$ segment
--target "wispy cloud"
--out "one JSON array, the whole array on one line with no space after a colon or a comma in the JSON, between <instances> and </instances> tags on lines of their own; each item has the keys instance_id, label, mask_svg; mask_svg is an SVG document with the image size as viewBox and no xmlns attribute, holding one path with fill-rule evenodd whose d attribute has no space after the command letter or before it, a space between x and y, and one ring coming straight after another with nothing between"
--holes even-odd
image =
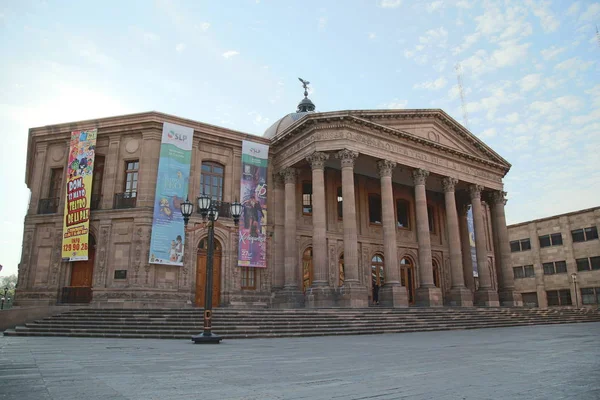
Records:
<instances>
[{"instance_id":1,"label":"wispy cloud","mask_svg":"<svg viewBox=\"0 0 600 400\"><path fill-rule=\"evenodd\" d=\"M230 50L225 52L221 55L226 59L229 59L240 54L238 51L232 50Z\"/></svg>"},{"instance_id":2,"label":"wispy cloud","mask_svg":"<svg viewBox=\"0 0 600 400\"><path fill-rule=\"evenodd\" d=\"M391 101L380 105L379 108L392 109L403 109L407 107L408 101L406 100L401 100L396 98Z\"/></svg>"},{"instance_id":3,"label":"wispy cloud","mask_svg":"<svg viewBox=\"0 0 600 400\"><path fill-rule=\"evenodd\" d=\"M379 7L384 8L397 8L401 6L402 4L402 0L380 0L378 4Z\"/></svg>"},{"instance_id":4,"label":"wispy cloud","mask_svg":"<svg viewBox=\"0 0 600 400\"><path fill-rule=\"evenodd\" d=\"M444 88L447 84L447 80L443 77L439 77L438 79L417 84L413 86L416 90L417 89L438 90Z\"/></svg>"},{"instance_id":5,"label":"wispy cloud","mask_svg":"<svg viewBox=\"0 0 600 400\"><path fill-rule=\"evenodd\" d=\"M187 47L185 43L180 43L176 45L175 50L179 53L183 52L186 48Z\"/></svg>"}]
</instances>

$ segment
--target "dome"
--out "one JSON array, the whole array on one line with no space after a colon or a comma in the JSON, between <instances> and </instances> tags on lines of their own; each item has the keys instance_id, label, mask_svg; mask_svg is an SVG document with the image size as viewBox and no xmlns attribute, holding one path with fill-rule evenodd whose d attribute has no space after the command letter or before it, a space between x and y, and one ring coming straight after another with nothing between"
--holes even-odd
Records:
<instances>
[{"instance_id":1,"label":"dome","mask_svg":"<svg viewBox=\"0 0 600 400\"><path fill-rule=\"evenodd\" d=\"M271 139L275 138L278 134L286 129L294 123L299 120L306 115L315 112L313 111L309 111L305 112L301 112L291 113L286 115L278 120L268 128L265 132L263 136L266 138Z\"/></svg>"}]
</instances>

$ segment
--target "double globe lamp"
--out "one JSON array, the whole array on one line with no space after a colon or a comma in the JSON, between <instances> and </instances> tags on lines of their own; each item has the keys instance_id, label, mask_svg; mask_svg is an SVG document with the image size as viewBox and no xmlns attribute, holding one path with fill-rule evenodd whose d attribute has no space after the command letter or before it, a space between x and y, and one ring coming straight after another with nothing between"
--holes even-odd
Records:
<instances>
[{"instance_id":1,"label":"double globe lamp","mask_svg":"<svg viewBox=\"0 0 600 400\"><path fill-rule=\"evenodd\" d=\"M194 343L207 343L218 344L223 338L211 332L212 308L213 265L214 249L214 224L217 220L219 216L217 205L211 198L203 194L198 199L198 209L204 220L208 220L208 226L206 276L204 315L204 328L202 333L191 337ZM186 229L190 218L193 213L194 205L187 198L180 206ZM242 205L237 201L230 204L230 214L237 227L242 210Z\"/></svg>"}]
</instances>

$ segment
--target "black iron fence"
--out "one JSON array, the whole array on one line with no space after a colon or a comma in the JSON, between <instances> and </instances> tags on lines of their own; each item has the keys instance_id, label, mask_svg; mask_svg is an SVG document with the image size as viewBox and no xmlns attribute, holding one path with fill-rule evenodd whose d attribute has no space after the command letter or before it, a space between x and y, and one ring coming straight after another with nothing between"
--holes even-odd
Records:
<instances>
[{"instance_id":1,"label":"black iron fence","mask_svg":"<svg viewBox=\"0 0 600 400\"><path fill-rule=\"evenodd\" d=\"M213 201L213 206L218 210L219 214L219 218L231 218L231 203L227 202L215 201ZM197 206L198 202L197 200L196 203L196 212L200 215L200 211Z\"/></svg>"},{"instance_id":2,"label":"black iron fence","mask_svg":"<svg viewBox=\"0 0 600 400\"><path fill-rule=\"evenodd\" d=\"M38 205L38 214L52 214L57 213L60 200L60 198L49 198L45 199L40 199Z\"/></svg>"},{"instance_id":3,"label":"black iron fence","mask_svg":"<svg viewBox=\"0 0 600 400\"><path fill-rule=\"evenodd\" d=\"M61 299L61 303L67 304L70 303L90 303L92 299L92 291L91 287L63 287L62 292Z\"/></svg>"},{"instance_id":4,"label":"black iron fence","mask_svg":"<svg viewBox=\"0 0 600 400\"><path fill-rule=\"evenodd\" d=\"M115 194L114 198L113 209L120 209L135 208L136 206L137 192L127 192L125 193L119 193Z\"/></svg>"}]
</instances>

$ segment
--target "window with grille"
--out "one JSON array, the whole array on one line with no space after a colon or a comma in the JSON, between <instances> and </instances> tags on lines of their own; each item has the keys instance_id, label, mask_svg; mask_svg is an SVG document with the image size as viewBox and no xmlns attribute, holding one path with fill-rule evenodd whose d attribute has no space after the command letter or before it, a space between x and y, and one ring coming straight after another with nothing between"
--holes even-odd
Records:
<instances>
[{"instance_id":1,"label":"window with grille","mask_svg":"<svg viewBox=\"0 0 600 400\"><path fill-rule=\"evenodd\" d=\"M571 231L572 235L573 242L581 242L588 241L596 239L598 239L598 236L597 227L594 226L589 228L579 229Z\"/></svg>"},{"instance_id":2,"label":"window with grille","mask_svg":"<svg viewBox=\"0 0 600 400\"><path fill-rule=\"evenodd\" d=\"M312 198L313 192L312 183L310 182L306 182L306 181L302 183L302 198L303 214L306 215L311 215L312 213Z\"/></svg>"},{"instance_id":3,"label":"window with grille","mask_svg":"<svg viewBox=\"0 0 600 400\"><path fill-rule=\"evenodd\" d=\"M540 247L542 248L546 247L562 245L563 244L562 239L562 235L559 233L555 233L557 234L552 234L541 236L539 238Z\"/></svg>"},{"instance_id":4,"label":"window with grille","mask_svg":"<svg viewBox=\"0 0 600 400\"><path fill-rule=\"evenodd\" d=\"M250 290L256 290L256 268L245 267L241 267L241 289Z\"/></svg>"},{"instance_id":5,"label":"window with grille","mask_svg":"<svg viewBox=\"0 0 600 400\"><path fill-rule=\"evenodd\" d=\"M378 194L368 194L369 214L369 222L372 224L382 224L381 196Z\"/></svg>"},{"instance_id":6,"label":"window with grille","mask_svg":"<svg viewBox=\"0 0 600 400\"><path fill-rule=\"evenodd\" d=\"M224 173L224 166L214 162L207 161L202 163L200 181L200 194L210 197L214 201L223 202Z\"/></svg>"},{"instance_id":7,"label":"window with grille","mask_svg":"<svg viewBox=\"0 0 600 400\"><path fill-rule=\"evenodd\" d=\"M566 273L567 271L566 266L566 262L564 261L558 261L554 262L551 262L543 263L544 274L547 275L551 275L555 274Z\"/></svg>"},{"instance_id":8,"label":"window with grille","mask_svg":"<svg viewBox=\"0 0 600 400\"><path fill-rule=\"evenodd\" d=\"M596 257L585 258L581 258L576 260L577 268L578 271L600 270L600 256L594 256Z\"/></svg>"},{"instance_id":9,"label":"window with grille","mask_svg":"<svg viewBox=\"0 0 600 400\"><path fill-rule=\"evenodd\" d=\"M534 269L533 265L525 265L527 266L523 266L513 267L513 272L515 280L516 279L534 277L535 275Z\"/></svg>"},{"instance_id":10,"label":"window with grille","mask_svg":"<svg viewBox=\"0 0 600 400\"><path fill-rule=\"evenodd\" d=\"M138 181L139 163L138 159L133 161L126 161L125 179L125 183L124 192L130 195L130 197L136 197L138 186Z\"/></svg>"},{"instance_id":11,"label":"window with grille","mask_svg":"<svg viewBox=\"0 0 600 400\"><path fill-rule=\"evenodd\" d=\"M402 228L410 229L409 220L409 203L407 200L399 199L396 201L397 213L397 227Z\"/></svg>"},{"instance_id":12,"label":"window with grille","mask_svg":"<svg viewBox=\"0 0 600 400\"><path fill-rule=\"evenodd\" d=\"M512 241L510 243L511 252L516 252L530 250L531 248L530 239L528 239L530 238Z\"/></svg>"},{"instance_id":13,"label":"window with grille","mask_svg":"<svg viewBox=\"0 0 600 400\"><path fill-rule=\"evenodd\" d=\"M570 289L566 289L564 290L550 291L546 291L548 306L568 306L572 305Z\"/></svg>"}]
</instances>

